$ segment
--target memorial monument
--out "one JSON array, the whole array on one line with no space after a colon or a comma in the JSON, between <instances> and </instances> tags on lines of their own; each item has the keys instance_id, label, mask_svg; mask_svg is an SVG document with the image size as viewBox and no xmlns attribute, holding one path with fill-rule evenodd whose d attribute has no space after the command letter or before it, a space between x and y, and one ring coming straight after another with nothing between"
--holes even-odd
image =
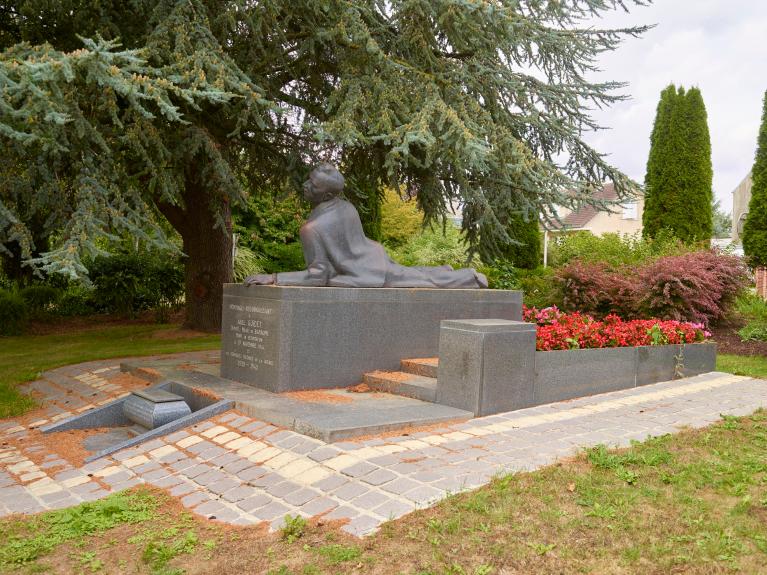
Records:
<instances>
[{"instance_id":1,"label":"memorial monument","mask_svg":"<svg viewBox=\"0 0 767 575\"><path fill-rule=\"evenodd\" d=\"M224 286L222 349L222 377L276 392L357 385L365 372L377 369L396 369L403 357L435 356L438 352L440 320L490 318L521 320L521 291L488 290L486 277L472 268L454 269L450 266L434 267L407 267L394 262L379 243L365 237L359 215L353 205L342 198L344 178L333 165L323 164L313 170L304 186L304 195L314 208L299 232L306 264L305 270L250 276L243 285L229 284Z\"/></svg>"},{"instance_id":2,"label":"memorial monument","mask_svg":"<svg viewBox=\"0 0 767 575\"><path fill-rule=\"evenodd\" d=\"M344 187L344 178L336 168L329 164L321 164L313 170L304 185L304 198L314 207L308 220L300 229L300 238L307 266L306 270L266 275L262 274L249 277L245 281L245 285L266 285L367 288L488 288L487 280L484 275L471 268L455 270L450 266L432 267L407 267L394 262L388 255L382 245L365 237L359 214L353 205L340 197Z\"/></svg>"}]
</instances>

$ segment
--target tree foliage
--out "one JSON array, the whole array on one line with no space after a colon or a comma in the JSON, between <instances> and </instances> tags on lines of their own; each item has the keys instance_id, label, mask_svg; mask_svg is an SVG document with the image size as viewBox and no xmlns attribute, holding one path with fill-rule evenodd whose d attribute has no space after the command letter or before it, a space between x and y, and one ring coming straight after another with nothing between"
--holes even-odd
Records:
<instances>
[{"instance_id":1,"label":"tree foliage","mask_svg":"<svg viewBox=\"0 0 767 575\"><path fill-rule=\"evenodd\" d=\"M744 252L748 258L749 264L755 267L762 267L767 266L767 91L764 98L762 119L758 137L756 156L752 171L752 187L748 213L744 225L742 240Z\"/></svg>"},{"instance_id":2,"label":"tree foliage","mask_svg":"<svg viewBox=\"0 0 767 575\"><path fill-rule=\"evenodd\" d=\"M504 224L517 213L550 213L552 205L600 204L589 194L610 179L622 199L633 191L634 184L581 139L584 132L598 128L588 110L620 100L617 82L594 83L586 79L600 53L616 49L623 37L641 34L643 27L609 31L591 26L593 16L642 0L611 0L460 2L301 0L290 1L136 0L104 3L99 0L22 0L5 4L0 63L0 132L6 144L0 187L0 244L17 242L25 259L34 256L34 239L21 208L46 214L45 227L57 230L55 244L32 263L50 272L83 275L82 257L98 251L93 239L108 234L129 234L152 244L165 242L154 226L147 226L146 214L162 212L183 236L187 262L187 302L209 298L232 273L214 262L231 261L229 208L243 200L243 189L276 189L287 180L300 183L310 163L327 158L340 164L349 184L349 196L375 227L384 183L416 197L428 223L446 215L451 199L464 205L463 231L472 249L484 257L498 255L510 238Z\"/></svg>"},{"instance_id":3,"label":"tree foliage","mask_svg":"<svg viewBox=\"0 0 767 575\"><path fill-rule=\"evenodd\" d=\"M645 180L645 205L643 215L643 234L647 237L654 237L661 230L666 229L685 242L694 242L709 239L713 234L712 189L713 170L711 160L711 148L705 107L699 88L692 88L688 90L671 85L662 91L651 136L651 145Z\"/></svg>"},{"instance_id":4,"label":"tree foliage","mask_svg":"<svg viewBox=\"0 0 767 575\"><path fill-rule=\"evenodd\" d=\"M517 268L528 269L534 269L541 264L542 254L542 241L538 218L533 214L527 217L521 214L513 216L506 226L507 233L513 241L503 251L502 258Z\"/></svg>"}]
</instances>

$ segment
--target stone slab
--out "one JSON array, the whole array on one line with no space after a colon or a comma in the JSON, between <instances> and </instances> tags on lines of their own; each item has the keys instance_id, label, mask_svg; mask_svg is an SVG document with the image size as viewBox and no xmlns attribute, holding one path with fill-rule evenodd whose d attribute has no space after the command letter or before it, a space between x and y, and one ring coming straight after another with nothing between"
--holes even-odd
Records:
<instances>
[{"instance_id":1,"label":"stone slab","mask_svg":"<svg viewBox=\"0 0 767 575\"><path fill-rule=\"evenodd\" d=\"M594 349L535 351L535 404L543 404L634 387L636 379L636 367L637 359L636 348L604 348Z\"/></svg>"},{"instance_id":2,"label":"stone slab","mask_svg":"<svg viewBox=\"0 0 767 575\"><path fill-rule=\"evenodd\" d=\"M665 345L663 346L642 346L636 348L636 378L635 385L646 385L656 383L660 381L668 381L679 377L676 370L682 366L679 362L681 347L680 345Z\"/></svg>"},{"instance_id":3,"label":"stone slab","mask_svg":"<svg viewBox=\"0 0 767 575\"><path fill-rule=\"evenodd\" d=\"M354 393L341 389L327 389L320 392L290 393L277 394L234 381L201 373L189 372L185 374L177 374L176 379L181 385L204 389L227 401L233 402L233 407L247 416L328 442L382 433L409 427L422 426L469 419L472 415L469 411L387 393Z\"/></svg>"},{"instance_id":4,"label":"stone slab","mask_svg":"<svg viewBox=\"0 0 767 575\"><path fill-rule=\"evenodd\" d=\"M441 328L436 401L441 404L467 410L478 416L487 415L529 407L534 404L535 354L536 328L534 324L498 319L443 320Z\"/></svg>"},{"instance_id":5,"label":"stone slab","mask_svg":"<svg viewBox=\"0 0 767 575\"><path fill-rule=\"evenodd\" d=\"M689 377L711 372L716 369L716 361L717 347L715 342L710 342L706 343L694 344L683 346L682 360L680 372L682 377Z\"/></svg>"},{"instance_id":6,"label":"stone slab","mask_svg":"<svg viewBox=\"0 0 767 575\"><path fill-rule=\"evenodd\" d=\"M132 394L140 397L154 403L161 403L183 401L182 397L163 389L157 388L150 388L146 389L133 391Z\"/></svg>"},{"instance_id":7,"label":"stone slab","mask_svg":"<svg viewBox=\"0 0 767 575\"><path fill-rule=\"evenodd\" d=\"M428 357L437 355L439 344L439 326L442 319L482 318L521 319L521 292L501 290L369 288L333 288L227 285L224 290L221 376L275 392L350 386L360 382L364 373L375 370L397 370L401 359L415 356Z\"/></svg>"}]
</instances>

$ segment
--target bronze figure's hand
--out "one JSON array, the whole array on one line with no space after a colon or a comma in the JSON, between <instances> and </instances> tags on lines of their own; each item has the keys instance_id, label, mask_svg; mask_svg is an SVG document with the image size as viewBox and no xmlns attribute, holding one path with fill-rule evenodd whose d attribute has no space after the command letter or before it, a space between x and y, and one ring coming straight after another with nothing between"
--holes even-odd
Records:
<instances>
[{"instance_id":1,"label":"bronze figure's hand","mask_svg":"<svg viewBox=\"0 0 767 575\"><path fill-rule=\"evenodd\" d=\"M253 285L271 285L275 284L275 274L259 274L255 275L249 276L243 281L246 286Z\"/></svg>"}]
</instances>

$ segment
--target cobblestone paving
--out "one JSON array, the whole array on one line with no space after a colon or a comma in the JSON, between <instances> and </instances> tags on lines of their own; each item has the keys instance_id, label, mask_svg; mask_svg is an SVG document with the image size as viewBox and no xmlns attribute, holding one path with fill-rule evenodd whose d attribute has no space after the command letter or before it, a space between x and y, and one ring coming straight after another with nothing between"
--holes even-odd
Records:
<instances>
[{"instance_id":1,"label":"cobblestone paving","mask_svg":"<svg viewBox=\"0 0 767 575\"><path fill-rule=\"evenodd\" d=\"M536 469L588 446L603 443L625 447L630 441L677 431L681 426L700 427L718 420L721 414L744 415L767 405L767 381L717 373L532 408L408 434L329 444L230 411L186 429L78 468L43 444L35 427L106 402L129 391L113 362L94 362L51 371L28 387L50 400L43 417L20 421L0 421L0 516L66 507L142 483L164 488L196 513L234 524L269 522L272 529L279 529L286 514L346 519L345 530L359 536L372 532L383 522L431 504L449 494L486 484L495 474Z\"/></svg>"}]
</instances>

